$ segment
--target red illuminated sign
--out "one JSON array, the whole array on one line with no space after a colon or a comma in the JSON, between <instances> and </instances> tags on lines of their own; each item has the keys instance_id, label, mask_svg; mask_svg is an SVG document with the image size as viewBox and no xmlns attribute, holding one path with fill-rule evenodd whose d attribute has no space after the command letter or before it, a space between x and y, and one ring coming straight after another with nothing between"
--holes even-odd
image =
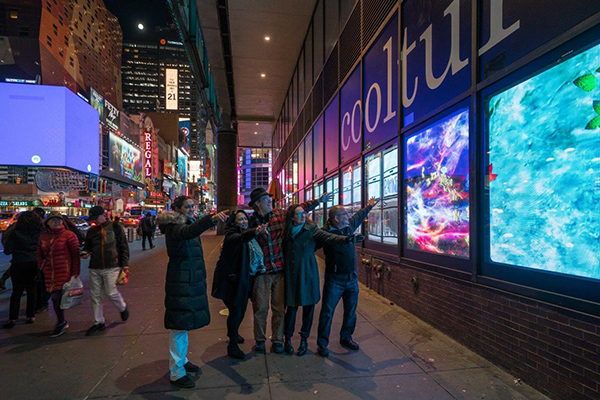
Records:
<instances>
[{"instance_id":1,"label":"red illuminated sign","mask_svg":"<svg viewBox=\"0 0 600 400\"><path fill-rule=\"evenodd\" d=\"M153 147L152 149L153 142L152 135L152 131L150 126L146 125L144 131L144 170L146 178L152 177L152 153Z\"/></svg>"}]
</instances>

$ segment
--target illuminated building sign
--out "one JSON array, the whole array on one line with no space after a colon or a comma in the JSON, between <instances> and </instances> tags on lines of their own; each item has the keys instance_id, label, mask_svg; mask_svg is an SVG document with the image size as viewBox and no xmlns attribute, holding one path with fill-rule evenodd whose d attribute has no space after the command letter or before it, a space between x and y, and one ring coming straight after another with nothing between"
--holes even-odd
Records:
<instances>
[{"instance_id":1,"label":"illuminated building sign","mask_svg":"<svg viewBox=\"0 0 600 400\"><path fill-rule=\"evenodd\" d=\"M177 94L178 88L178 69L165 69L166 83L165 81L166 92L165 96L166 102L166 110L178 110L178 98Z\"/></svg>"},{"instance_id":2,"label":"illuminated building sign","mask_svg":"<svg viewBox=\"0 0 600 400\"><path fill-rule=\"evenodd\" d=\"M153 141L152 134L153 134L151 126L147 125L144 128L144 176L149 179L152 175L152 161L153 145Z\"/></svg>"},{"instance_id":3,"label":"illuminated building sign","mask_svg":"<svg viewBox=\"0 0 600 400\"><path fill-rule=\"evenodd\" d=\"M116 131L120 130L120 111L114 106L105 99L104 98L105 114L105 122L107 126Z\"/></svg>"}]
</instances>

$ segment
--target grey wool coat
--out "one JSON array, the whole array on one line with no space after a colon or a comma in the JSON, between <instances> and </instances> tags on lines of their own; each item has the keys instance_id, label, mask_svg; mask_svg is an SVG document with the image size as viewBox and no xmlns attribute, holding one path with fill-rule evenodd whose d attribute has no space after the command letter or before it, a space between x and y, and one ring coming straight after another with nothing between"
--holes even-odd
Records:
<instances>
[{"instance_id":1,"label":"grey wool coat","mask_svg":"<svg viewBox=\"0 0 600 400\"><path fill-rule=\"evenodd\" d=\"M318 242L321 245L326 243L337 244L346 244L347 236L336 235L322 230L313 221L307 221L296 236L288 236L284 239L285 306L305 306L317 304L320 300L320 283L318 267L315 255L315 251Z\"/></svg>"},{"instance_id":2,"label":"grey wool coat","mask_svg":"<svg viewBox=\"0 0 600 400\"><path fill-rule=\"evenodd\" d=\"M158 223L160 230L166 235L166 244L169 261L167 268L165 291L165 308L164 325L166 329L181 330L193 330L210 324L210 318L207 291L205 264L200 234L214 226L214 221L210 215L195 221L190 220L183 214L176 212L165 212L159 216Z\"/></svg>"}]
</instances>

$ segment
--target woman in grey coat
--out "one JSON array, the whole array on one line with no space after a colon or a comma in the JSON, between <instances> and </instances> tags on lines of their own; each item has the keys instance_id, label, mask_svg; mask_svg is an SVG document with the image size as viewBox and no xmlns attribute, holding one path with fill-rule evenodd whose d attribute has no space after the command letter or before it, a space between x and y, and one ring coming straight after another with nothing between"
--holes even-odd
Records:
<instances>
[{"instance_id":1,"label":"woman in grey coat","mask_svg":"<svg viewBox=\"0 0 600 400\"><path fill-rule=\"evenodd\" d=\"M209 324L210 320L206 282L206 273L200 234L214 226L219 220L224 222L227 218L227 211L212 215L208 215L198 220L194 218L196 206L192 198L185 196L179 196L173 202L172 207L175 212L166 212L161 214L158 219L159 228L165 235L166 244L169 261L167 269L165 292L165 313L164 322L165 328L170 330L169 350L170 354L170 378L173 385L184 388L191 388L195 386L194 382L187 376L186 372L198 372L200 368L187 360L188 338L188 331L200 328Z\"/></svg>"},{"instance_id":2,"label":"woman in grey coat","mask_svg":"<svg viewBox=\"0 0 600 400\"><path fill-rule=\"evenodd\" d=\"M356 236L341 236L322 231L314 222L306 220L306 211L300 205L292 205L286 211L286 223L284 235L285 285L285 303L286 307L284 337L284 351L291 355L294 351L291 339L293 335L298 307L302 305L302 326L300 331L301 341L297 355L302 356L307 352L307 339L310 335L314 312L314 306L320 301L320 286L318 266L315 256L315 251L318 243L332 242L343 244L355 241Z\"/></svg>"}]
</instances>

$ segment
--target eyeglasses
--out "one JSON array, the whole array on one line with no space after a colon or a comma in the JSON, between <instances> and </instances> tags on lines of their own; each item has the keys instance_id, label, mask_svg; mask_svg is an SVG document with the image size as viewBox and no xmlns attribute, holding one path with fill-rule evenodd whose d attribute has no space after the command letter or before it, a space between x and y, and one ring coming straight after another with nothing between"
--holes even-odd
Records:
<instances>
[{"instance_id":1,"label":"eyeglasses","mask_svg":"<svg viewBox=\"0 0 600 400\"><path fill-rule=\"evenodd\" d=\"M190 204L192 205L186 205L182 207L186 209L191 209L196 207L196 205L194 204Z\"/></svg>"}]
</instances>

